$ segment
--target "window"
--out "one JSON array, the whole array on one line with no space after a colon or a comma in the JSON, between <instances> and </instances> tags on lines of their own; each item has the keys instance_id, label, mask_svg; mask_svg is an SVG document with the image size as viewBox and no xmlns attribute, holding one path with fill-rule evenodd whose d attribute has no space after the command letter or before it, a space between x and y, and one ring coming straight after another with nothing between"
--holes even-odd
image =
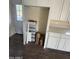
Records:
<instances>
[{"instance_id":1,"label":"window","mask_svg":"<svg viewBox=\"0 0 79 59\"><path fill-rule=\"evenodd\" d=\"M16 9L17 17L17 21L23 21L22 16L22 5L16 5Z\"/></svg>"}]
</instances>

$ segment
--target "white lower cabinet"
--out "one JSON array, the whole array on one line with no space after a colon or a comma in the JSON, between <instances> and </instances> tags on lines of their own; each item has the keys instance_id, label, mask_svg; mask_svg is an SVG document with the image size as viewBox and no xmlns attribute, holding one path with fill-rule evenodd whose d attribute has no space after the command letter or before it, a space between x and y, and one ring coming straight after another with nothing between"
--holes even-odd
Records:
<instances>
[{"instance_id":1,"label":"white lower cabinet","mask_svg":"<svg viewBox=\"0 0 79 59\"><path fill-rule=\"evenodd\" d=\"M60 34L54 33L49 32L48 35L47 48L57 49L57 47L59 39L60 35L59 37Z\"/></svg>"},{"instance_id":2,"label":"white lower cabinet","mask_svg":"<svg viewBox=\"0 0 79 59\"><path fill-rule=\"evenodd\" d=\"M59 42L59 44L57 49L62 50L64 50L63 47L64 49L65 39L61 39Z\"/></svg>"},{"instance_id":3,"label":"white lower cabinet","mask_svg":"<svg viewBox=\"0 0 79 59\"><path fill-rule=\"evenodd\" d=\"M57 49L59 50L66 51L70 51L70 40L68 39L60 39L60 41Z\"/></svg>"},{"instance_id":4,"label":"white lower cabinet","mask_svg":"<svg viewBox=\"0 0 79 59\"><path fill-rule=\"evenodd\" d=\"M59 39L60 38L55 38L49 37L48 40L49 38L47 47L50 48L57 49L57 43Z\"/></svg>"},{"instance_id":5,"label":"white lower cabinet","mask_svg":"<svg viewBox=\"0 0 79 59\"><path fill-rule=\"evenodd\" d=\"M64 45L64 49L63 47L64 51L70 51L70 40L68 39L66 39L66 41Z\"/></svg>"},{"instance_id":6,"label":"white lower cabinet","mask_svg":"<svg viewBox=\"0 0 79 59\"><path fill-rule=\"evenodd\" d=\"M49 33L48 36L47 44L47 48L56 49L56 50L67 51L69 52L70 50L70 41L69 36L60 34L55 33L57 34L54 33ZM56 36L57 35L57 38ZM59 35L60 35L60 36L59 37ZM62 36L63 36L63 37L62 38Z\"/></svg>"}]
</instances>

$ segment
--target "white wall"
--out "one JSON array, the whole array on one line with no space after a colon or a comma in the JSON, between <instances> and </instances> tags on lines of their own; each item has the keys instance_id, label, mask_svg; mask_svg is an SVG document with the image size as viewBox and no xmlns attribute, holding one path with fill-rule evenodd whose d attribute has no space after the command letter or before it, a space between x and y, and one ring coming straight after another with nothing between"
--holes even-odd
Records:
<instances>
[{"instance_id":1,"label":"white wall","mask_svg":"<svg viewBox=\"0 0 79 59\"><path fill-rule=\"evenodd\" d=\"M15 28L15 33L17 33L22 34L23 32L23 22L17 21L15 20L17 19L16 16L16 4L22 4L22 0L10 0L10 3L9 1L11 12L10 10L11 14L11 18L13 25L11 27L14 29ZM14 32L13 30L12 31ZM14 27L14 28L13 28L13 27Z\"/></svg>"},{"instance_id":2,"label":"white wall","mask_svg":"<svg viewBox=\"0 0 79 59\"><path fill-rule=\"evenodd\" d=\"M10 9L9 14L9 36L11 36L15 34L16 33L15 28L15 22L13 13L13 9L12 6L13 6L10 2L10 6L9 11Z\"/></svg>"}]
</instances>

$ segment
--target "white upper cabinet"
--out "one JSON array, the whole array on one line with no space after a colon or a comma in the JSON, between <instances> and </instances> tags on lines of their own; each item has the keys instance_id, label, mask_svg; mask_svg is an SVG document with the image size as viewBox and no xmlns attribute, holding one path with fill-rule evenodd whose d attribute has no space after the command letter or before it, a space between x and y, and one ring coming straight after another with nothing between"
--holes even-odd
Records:
<instances>
[{"instance_id":1,"label":"white upper cabinet","mask_svg":"<svg viewBox=\"0 0 79 59\"><path fill-rule=\"evenodd\" d=\"M49 7L50 5L50 0L23 0L23 4L25 5L32 6L36 6L45 7Z\"/></svg>"},{"instance_id":2,"label":"white upper cabinet","mask_svg":"<svg viewBox=\"0 0 79 59\"><path fill-rule=\"evenodd\" d=\"M64 0L64 3L61 15L61 18L59 19L64 20L70 20L70 0Z\"/></svg>"},{"instance_id":3,"label":"white upper cabinet","mask_svg":"<svg viewBox=\"0 0 79 59\"><path fill-rule=\"evenodd\" d=\"M52 20L50 19L55 20L59 20L60 18L60 16L62 11L63 1L65 0L55 0L53 1L52 1L49 13L49 19Z\"/></svg>"},{"instance_id":4,"label":"white upper cabinet","mask_svg":"<svg viewBox=\"0 0 79 59\"><path fill-rule=\"evenodd\" d=\"M70 0L52 0L51 3L49 14L49 19L52 20L50 19L55 20L69 20L70 18Z\"/></svg>"}]
</instances>

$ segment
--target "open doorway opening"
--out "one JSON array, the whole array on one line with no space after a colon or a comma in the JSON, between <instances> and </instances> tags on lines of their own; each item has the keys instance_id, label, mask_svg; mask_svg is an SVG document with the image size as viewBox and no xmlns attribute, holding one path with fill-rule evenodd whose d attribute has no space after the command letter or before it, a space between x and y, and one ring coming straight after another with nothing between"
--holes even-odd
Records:
<instances>
[{"instance_id":1,"label":"open doorway opening","mask_svg":"<svg viewBox=\"0 0 79 59\"><path fill-rule=\"evenodd\" d=\"M45 34L46 34L47 22L48 21L49 9L48 7L33 7L33 6L24 6L24 13L23 14L24 14L24 22L26 22L27 23L27 26L25 26L27 28L25 29L26 33L23 34L26 34L26 40L25 41L27 44L28 42L35 42L38 41L38 45L40 43L42 45L44 44L44 40L45 40ZM36 35L37 32L40 35L38 39L36 38L37 36ZM32 28L30 32L30 27ZM33 37L33 32L34 32L34 37ZM33 24L34 26L32 26ZM42 40L40 41L40 40ZM31 24L30 23L31 23ZM30 24L30 25L29 25ZM35 24L35 25L34 25ZM31 26L32 26L32 27ZM27 34L26 34L27 33ZM33 38L32 37L33 37ZM34 38L34 39L33 38ZM39 39L39 40L38 40Z\"/></svg>"}]
</instances>

